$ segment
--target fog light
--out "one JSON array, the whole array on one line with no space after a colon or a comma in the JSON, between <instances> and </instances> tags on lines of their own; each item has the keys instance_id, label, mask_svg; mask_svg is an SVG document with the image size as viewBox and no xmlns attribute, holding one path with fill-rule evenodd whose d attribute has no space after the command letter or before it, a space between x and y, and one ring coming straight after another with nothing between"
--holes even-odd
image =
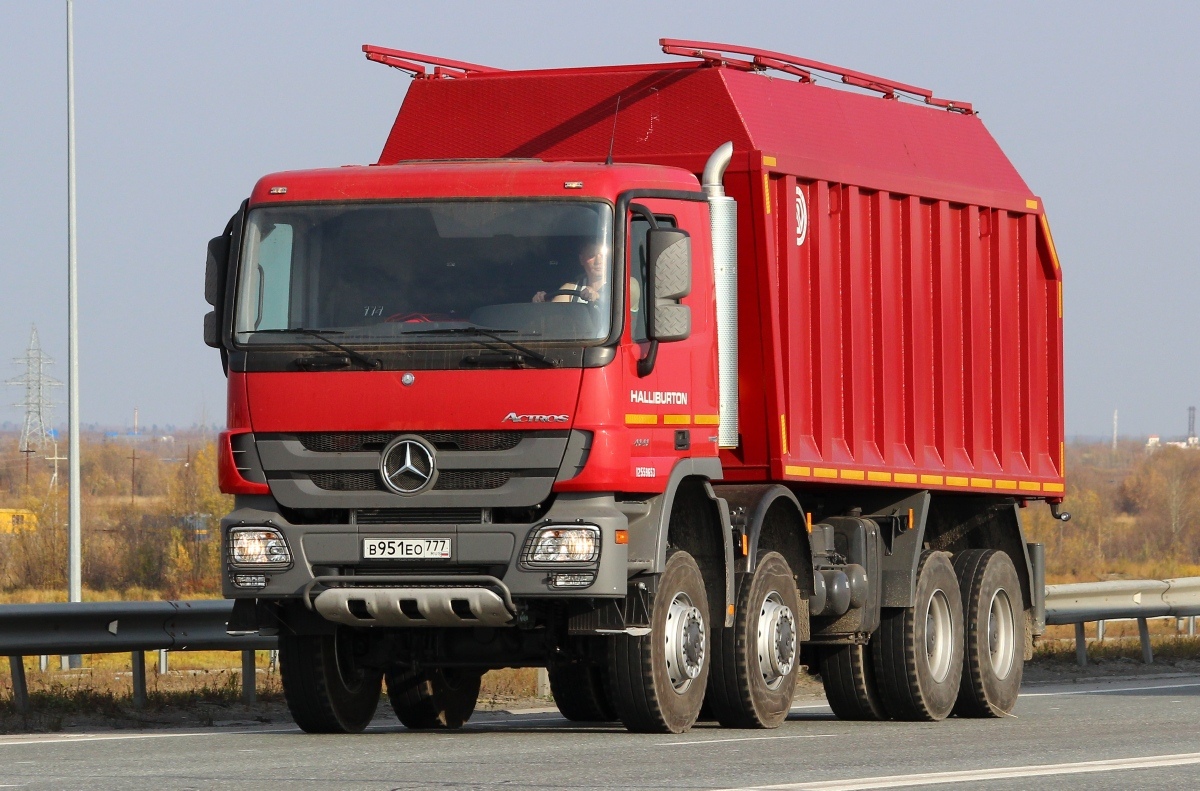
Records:
<instances>
[{"instance_id":1,"label":"fog light","mask_svg":"<svg viewBox=\"0 0 1200 791\"><path fill-rule=\"evenodd\" d=\"M595 578L595 574L590 572L584 573L561 573L552 575L551 580L551 587L558 588L585 588L593 584Z\"/></svg>"},{"instance_id":2,"label":"fog light","mask_svg":"<svg viewBox=\"0 0 1200 791\"><path fill-rule=\"evenodd\" d=\"M532 533L527 543L523 559L527 563L537 564L580 563L589 563L598 560L600 552L600 529L594 526L552 526L540 528Z\"/></svg>"},{"instance_id":3,"label":"fog light","mask_svg":"<svg viewBox=\"0 0 1200 791\"><path fill-rule=\"evenodd\" d=\"M292 561L290 550L281 532L275 528L262 526L236 527L230 529L228 536L228 550L230 562L237 566L264 566L274 568L285 568L290 566Z\"/></svg>"},{"instance_id":4,"label":"fog light","mask_svg":"<svg viewBox=\"0 0 1200 791\"><path fill-rule=\"evenodd\" d=\"M232 576L233 583L236 587L243 588L260 589L265 587L267 583L267 576L262 574L237 574Z\"/></svg>"}]
</instances>

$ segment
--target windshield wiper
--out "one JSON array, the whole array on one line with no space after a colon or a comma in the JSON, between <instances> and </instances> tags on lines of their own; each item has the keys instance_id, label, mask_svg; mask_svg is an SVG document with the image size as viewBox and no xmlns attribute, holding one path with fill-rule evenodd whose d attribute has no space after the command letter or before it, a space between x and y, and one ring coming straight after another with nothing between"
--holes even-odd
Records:
<instances>
[{"instance_id":1,"label":"windshield wiper","mask_svg":"<svg viewBox=\"0 0 1200 791\"><path fill-rule=\"evenodd\" d=\"M345 334L339 330L318 330L306 328L274 328L270 329L253 330L254 333L273 334L291 333L305 335L316 338L331 346L336 348L345 353L350 359L359 363L368 369L373 370L380 368L381 364L379 360L373 360L358 352L328 337L331 334Z\"/></svg>"},{"instance_id":2,"label":"windshield wiper","mask_svg":"<svg viewBox=\"0 0 1200 791\"><path fill-rule=\"evenodd\" d=\"M425 329L410 328L403 330L404 333L427 334L436 335L443 334L469 336L484 336L517 352L524 357L538 362L548 367L559 367L560 362L545 355L501 336L500 333L515 333L519 331L510 329L488 329L477 326ZM498 350L495 346L476 340L481 345L494 351Z\"/></svg>"}]
</instances>

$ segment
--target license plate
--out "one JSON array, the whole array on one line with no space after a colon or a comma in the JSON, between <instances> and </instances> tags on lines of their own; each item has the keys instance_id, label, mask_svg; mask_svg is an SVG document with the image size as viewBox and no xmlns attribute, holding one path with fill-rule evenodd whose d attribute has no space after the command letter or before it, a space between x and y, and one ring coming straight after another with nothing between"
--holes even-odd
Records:
<instances>
[{"instance_id":1,"label":"license plate","mask_svg":"<svg viewBox=\"0 0 1200 791\"><path fill-rule=\"evenodd\" d=\"M451 559L452 538L406 538L404 539L364 539L363 544L363 559Z\"/></svg>"}]
</instances>

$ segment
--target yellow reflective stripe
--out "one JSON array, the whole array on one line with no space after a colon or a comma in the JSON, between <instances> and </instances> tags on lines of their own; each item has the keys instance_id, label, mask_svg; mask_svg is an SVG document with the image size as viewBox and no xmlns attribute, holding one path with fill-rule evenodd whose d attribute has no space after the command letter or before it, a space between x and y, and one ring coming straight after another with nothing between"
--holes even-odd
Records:
<instances>
[{"instance_id":1,"label":"yellow reflective stripe","mask_svg":"<svg viewBox=\"0 0 1200 791\"><path fill-rule=\"evenodd\" d=\"M769 174L765 173L763 175L764 203L766 215L771 213L770 184L770 179Z\"/></svg>"},{"instance_id":2,"label":"yellow reflective stripe","mask_svg":"<svg viewBox=\"0 0 1200 791\"><path fill-rule=\"evenodd\" d=\"M1027 209L1037 210L1039 206L1038 200L1033 199L1026 199L1026 205Z\"/></svg>"},{"instance_id":3,"label":"yellow reflective stripe","mask_svg":"<svg viewBox=\"0 0 1200 791\"><path fill-rule=\"evenodd\" d=\"M806 466L785 466L785 474L799 476L810 476L810 468Z\"/></svg>"},{"instance_id":4,"label":"yellow reflective stripe","mask_svg":"<svg viewBox=\"0 0 1200 791\"><path fill-rule=\"evenodd\" d=\"M1042 486L1043 491L1060 493L1064 491L1064 485L1060 483L1044 483Z\"/></svg>"},{"instance_id":5,"label":"yellow reflective stripe","mask_svg":"<svg viewBox=\"0 0 1200 791\"><path fill-rule=\"evenodd\" d=\"M1010 480L1003 480L997 479L995 482L996 488L1001 489L1017 489L1017 482Z\"/></svg>"},{"instance_id":6,"label":"yellow reflective stripe","mask_svg":"<svg viewBox=\"0 0 1200 791\"><path fill-rule=\"evenodd\" d=\"M719 425L719 415L695 415L694 420L695 424L700 425Z\"/></svg>"},{"instance_id":7,"label":"yellow reflective stripe","mask_svg":"<svg viewBox=\"0 0 1200 791\"><path fill-rule=\"evenodd\" d=\"M918 479L917 474L905 473L895 473L893 477L895 482L900 483L917 483Z\"/></svg>"},{"instance_id":8,"label":"yellow reflective stripe","mask_svg":"<svg viewBox=\"0 0 1200 791\"><path fill-rule=\"evenodd\" d=\"M920 481L922 484L939 485L944 485L944 481L943 476L931 475L923 475L920 476Z\"/></svg>"},{"instance_id":9,"label":"yellow reflective stripe","mask_svg":"<svg viewBox=\"0 0 1200 791\"><path fill-rule=\"evenodd\" d=\"M993 488L993 482L991 479L979 478L970 478L970 483L972 487Z\"/></svg>"},{"instance_id":10,"label":"yellow reflective stripe","mask_svg":"<svg viewBox=\"0 0 1200 791\"><path fill-rule=\"evenodd\" d=\"M968 479L964 477L952 476L947 476L945 480L946 485L964 487L969 485Z\"/></svg>"},{"instance_id":11,"label":"yellow reflective stripe","mask_svg":"<svg viewBox=\"0 0 1200 791\"><path fill-rule=\"evenodd\" d=\"M1023 491L1041 491L1041 484L1037 482L1020 481L1019 484L1019 489Z\"/></svg>"},{"instance_id":12,"label":"yellow reflective stripe","mask_svg":"<svg viewBox=\"0 0 1200 791\"><path fill-rule=\"evenodd\" d=\"M838 478L838 471L835 469L816 467L818 468L814 468L813 474L817 477L822 478Z\"/></svg>"},{"instance_id":13,"label":"yellow reflective stripe","mask_svg":"<svg viewBox=\"0 0 1200 791\"><path fill-rule=\"evenodd\" d=\"M657 425L658 421L658 416L653 414L625 414L625 420L626 424L635 425Z\"/></svg>"},{"instance_id":14,"label":"yellow reflective stripe","mask_svg":"<svg viewBox=\"0 0 1200 791\"><path fill-rule=\"evenodd\" d=\"M781 414L780 417L781 445L782 455L788 455L789 451L787 431L786 416Z\"/></svg>"},{"instance_id":15,"label":"yellow reflective stripe","mask_svg":"<svg viewBox=\"0 0 1200 791\"><path fill-rule=\"evenodd\" d=\"M775 156L764 155L762 158L762 165L769 167L775 167L777 164L777 160Z\"/></svg>"},{"instance_id":16,"label":"yellow reflective stripe","mask_svg":"<svg viewBox=\"0 0 1200 791\"><path fill-rule=\"evenodd\" d=\"M867 471L867 479L871 481L884 482L891 482L892 478L892 474L887 472Z\"/></svg>"},{"instance_id":17,"label":"yellow reflective stripe","mask_svg":"<svg viewBox=\"0 0 1200 791\"><path fill-rule=\"evenodd\" d=\"M845 479L858 480L865 480L865 471L844 469L841 472L841 477Z\"/></svg>"},{"instance_id":18,"label":"yellow reflective stripe","mask_svg":"<svg viewBox=\"0 0 1200 791\"><path fill-rule=\"evenodd\" d=\"M668 414L663 416L663 423L669 425L690 425L691 421L691 416L685 414L681 415L677 414Z\"/></svg>"}]
</instances>

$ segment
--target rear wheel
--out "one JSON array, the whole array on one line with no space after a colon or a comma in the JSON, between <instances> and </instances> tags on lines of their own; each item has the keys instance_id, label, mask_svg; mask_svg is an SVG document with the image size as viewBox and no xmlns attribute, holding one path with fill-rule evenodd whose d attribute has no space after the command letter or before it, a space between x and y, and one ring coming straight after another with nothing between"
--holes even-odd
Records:
<instances>
[{"instance_id":1,"label":"rear wheel","mask_svg":"<svg viewBox=\"0 0 1200 791\"><path fill-rule=\"evenodd\" d=\"M958 697L954 710L957 715L967 717L1000 717L1010 712L1016 703L1023 675L1024 621L1023 599L1019 580L1011 558L1005 553L992 550L973 549L958 553L954 559L954 567L958 576L966 625L964 661Z\"/></svg>"},{"instance_id":2,"label":"rear wheel","mask_svg":"<svg viewBox=\"0 0 1200 791\"><path fill-rule=\"evenodd\" d=\"M360 733L370 722L377 707L381 691L381 671L365 667L359 662L362 647L351 629L339 626L334 635L298 635L281 633L279 637L279 660L282 685L288 708L296 724L308 733Z\"/></svg>"},{"instance_id":3,"label":"rear wheel","mask_svg":"<svg viewBox=\"0 0 1200 791\"><path fill-rule=\"evenodd\" d=\"M560 664L547 667L551 691L560 713L569 720L580 722L611 722L618 718L607 687L607 667L584 664Z\"/></svg>"},{"instance_id":4,"label":"rear wheel","mask_svg":"<svg viewBox=\"0 0 1200 791\"><path fill-rule=\"evenodd\" d=\"M439 668L414 672L393 671L387 674L388 696L394 711L401 723L410 729L456 729L461 727L475 711L483 670L471 668Z\"/></svg>"},{"instance_id":5,"label":"rear wheel","mask_svg":"<svg viewBox=\"0 0 1200 791\"><path fill-rule=\"evenodd\" d=\"M680 733L686 731L695 723L704 700L708 677L710 646L710 613L701 572L692 556L679 550L671 555L661 576L652 608L650 633L643 636L621 635L611 641L609 669L615 707L622 723L631 731Z\"/></svg>"},{"instance_id":6,"label":"rear wheel","mask_svg":"<svg viewBox=\"0 0 1200 791\"><path fill-rule=\"evenodd\" d=\"M876 682L871 645L832 645L820 650L820 672L829 705L837 717L844 720L872 721L885 720L889 718Z\"/></svg>"},{"instance_id":7,"label":"rear wheel","mask_svg":"<svg viewBox=\"0 0 1200 791\"><path fill-rule=\"evenodd\" d=\"M876 673L885 708L895 719L914 721L938 721L949 715L958 696L963 660L963 606L957 578L948 553L927 550L921 556L916 573L916 594L914 608L885 608L878 634L878 651L872 644Z\"/></svg>"},{"instance_id":8,"label":"rear wheel","mask_svg":"<svg viewBox=\"0 0 1200 791\"><path fill-rule=\"evenodd\" d=\"M760 559L753 574L744 576L741 581L737 605L737 616L733 627L717 629L708 692L708 701L716 718L725 727L754 728L776 728L785 720L789 712L798 674L798 654L796 613L799 608L795 583L790 568L782 555L771 551Z\"/></svg>"}]
</instances>

